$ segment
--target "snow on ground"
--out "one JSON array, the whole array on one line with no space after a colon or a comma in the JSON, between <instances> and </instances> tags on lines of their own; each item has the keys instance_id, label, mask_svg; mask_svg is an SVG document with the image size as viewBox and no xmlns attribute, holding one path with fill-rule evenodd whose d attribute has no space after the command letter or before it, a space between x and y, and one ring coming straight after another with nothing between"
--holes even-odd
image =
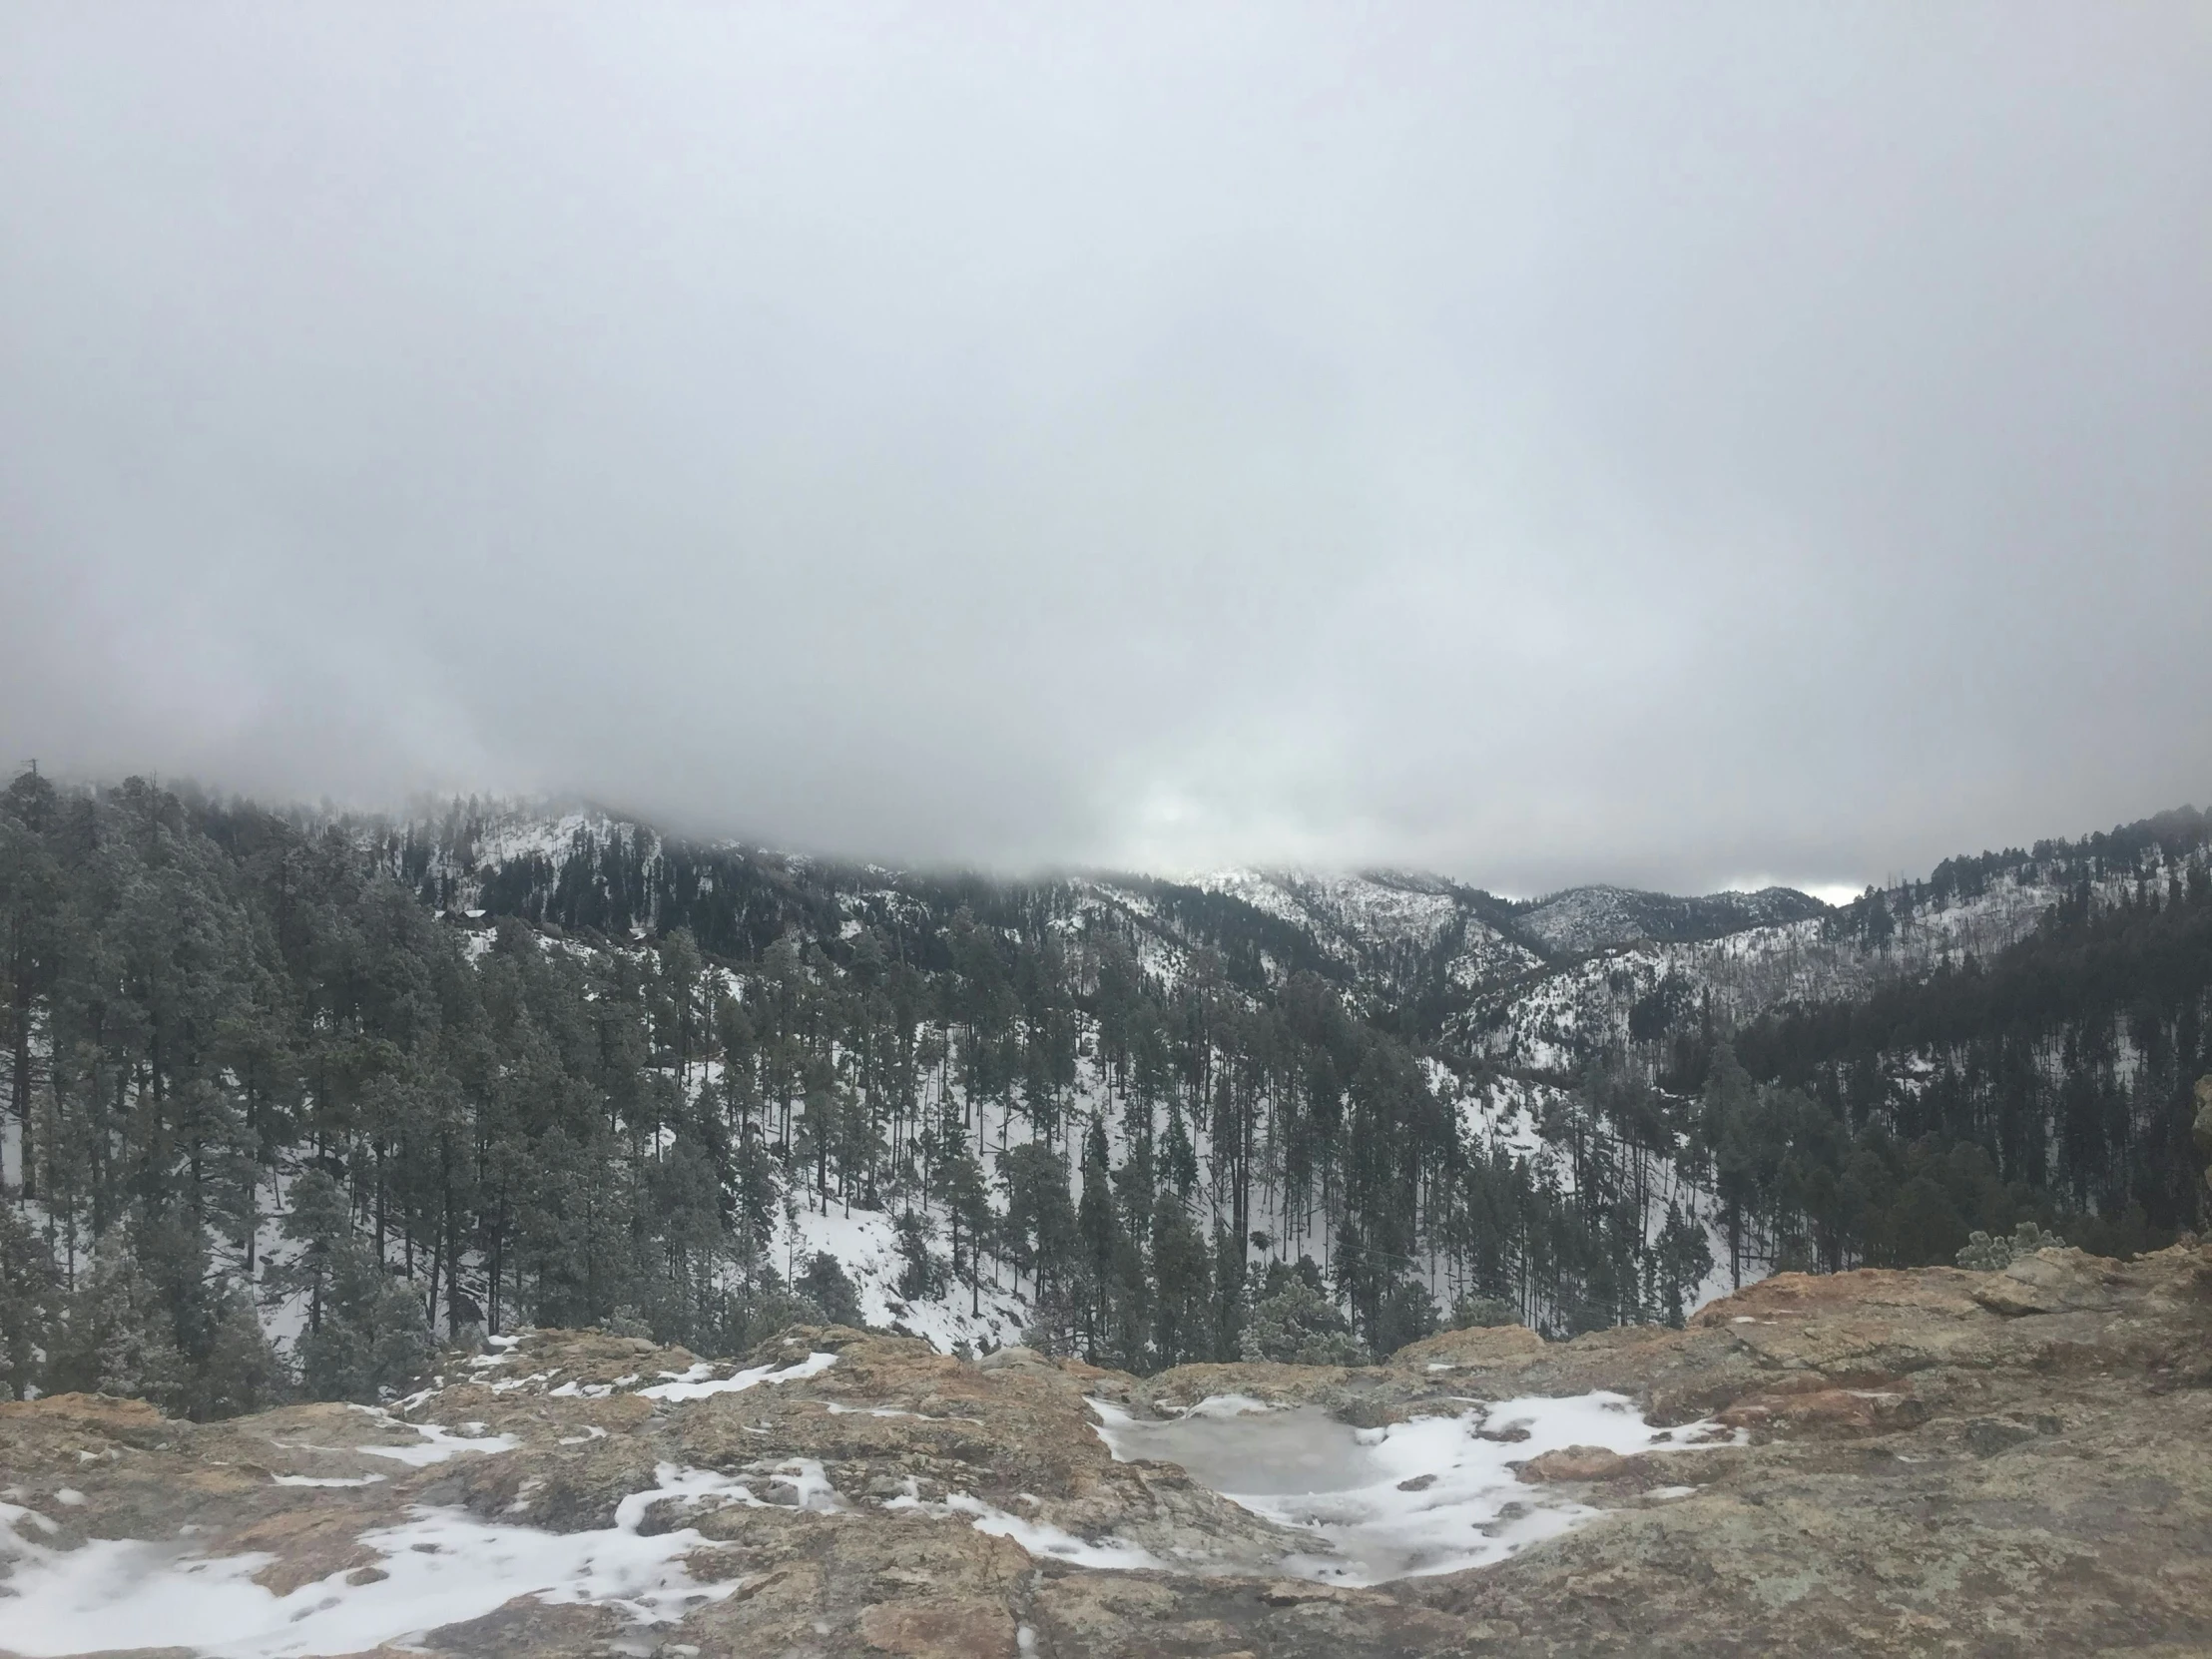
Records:
<instances>
[{"instance_id":1,"label":"snow on ground","mask_svg":"<svg viewBox=\"0 0 2212 1659\"><path fill-rule=\"evenodd\" d=\"M662 1463L654 1486L622 1498L611 1528L565 1533L481 1521L458 1507L419 1505L399 1524L365 1531L359 1540L380 1555L381 1580L359 1584L360 1572L340 1572L279 1596L251 1581L276 1558L263 1552L210 1558L179 1541L92 1540L64 1551L42 1541L59 1528L49 1516L0 1501L0 1543L15 1559L4 1619L8 1649L31 1658L113 1649L198 1649L236 1659L347 1654L418 1637L432 1628L488 1614L515 1596L535 1593L547 1602L613 1605L641 1624L672 1622L705 1600L726 1598L742 1581L702 1583L685 1571L683 1557L711 1542L694 1527L641 1536L647 1512L661 1502L763 1504L745 1484L719 1473Z\"/></svg>"},{"instance_id":2,"label":"snow on ground","mask_svg":"<svg viewBox=\"0 0 2212 1659\"><path fill-rule=\"evenodd\" d=\"M644 1536L647 1513L662 1503L763 1506L762 1483L790 1488L776 1499L830 1514L850 1509L818 1462L797 1458L751 1478L661 1462L651 1486L624 1496L609 1527L566 1534L479 1519L457 1506L413 1505L403 1520L360 1533L383 1577L341 1571L280 1595L252 1582L276 1558L266 1553L205 1555L187 1538L161 1542L104 1539L57 1549L55 1519L15 1503L0 1503L0 1544L14 1559L5 1623L10 1651L40 1658L95 1649L188 1648L245 1659L340 1654L415 1641L432 1628L484 1615L517 1596L617 1608L641 1625L664 1623L740 1589L744 1580L702 1581L687 1571L686 1558L710 1541L693 1526ZM1216 1396L1165 1422L1140 1421L1109 1402L1091 1401L1114 1457L1173 1460L1238 1504L1313 1541L1285 1558L1281 1569L1318 1581L1361 1584L1481 1564L1572 1527L1597 1511L1513 1478L1512 1463L1572 1444L1632 1453L1664 1446L1687 1449L1729 1438L1710 1423L1655 1430L1621 1396L1599 1393L1565 1399L1523 1399L1364 1431L1308 1407L1281 1411L1240 1396ZM927 1503L913 1484L882 1507L964 1519L978 1531L1011 1539L1034 1555L1098 1569L1172 1569L1178 1565L1116 1537L1089 1540L958 1491ZM816 1355L783 1375L817 1374L830 1357ZM1525 1434L1511 1445L1481 1438L1481 1432Z\"/></svg>"},{"instance_id":3,"label":"snow on ground","mask_svg":"<svg viewBox=\"0 0 2212 1659\"><path fill-rule=\"evenodd\" d=\"M1013 1540L1032 1556L1047 1557L1079 1566L1108 1570L1164 1569L1170 1565L1135 1545L1110 1537L1092 1542L1043 1521L1015 1516L967 1493L951 1492L939 1503L920 1499L915 1482L909 1479L907 1492L884 1500L883 1507L895 1511L911 1511L932 1517L967 1516L976 1531Z\"/></svg>"},{"instance_id":4,"label":"snow on ground","mask_svg":"<svg viewBox=\"0 0 2212 1659\"><path fill-rule=\"evenodd\" d=\"M650 830L599 812L569 812L552 821L526 810L495 817L479 830L473 849L478 870L492 870L533 855L554 862L577 845L581 835L594 845L621 844L634 838L651 850L657 849L661 838Z\"/></svg>"},{"instance_id":5,"label":"snow on ground","mask_svg":"<svg viewBox=\"0 0 2212 1659\"><path fill-rule=\"evenodd\" d=\"M272 1474L272 1483L281 1486L337 1488L356 1488L383 1482L387 1477L380 1474L346 1477L322 1477L292 1474Z\"/></svg>"},{"instance_id":6,"label":"snow on ground","mask_svg":"<svg viewBox=\"0 0 2212 1659\"><path fill-rule=\"evenodd\" d=\"M1568 1446L1597 1447L1621 1454L1734 1442L1738 1436L1709 1422L1660 1429L1646 1422L1625 1395L1599 1392L1564 1398L1522 1398L1367 1429L1354 1428L1314 1406L1253 1410L1251 1401L1229 1396L1206 1400L1177 1417L1147 1421L1106 1400L1091 1399L1100 1434L1117 1461L1158 1460L1181 1464L1194 1480L1272 1522L1313 1536L1315 1549L1286 1558L1283 1570L1317 1581L1364 1585L1487 1564L1586 1521L1601 1512L1543 1487L1520 1483L1514 1465ZM1517 1431L1527 1437L1507 1442L1482 1437Z\"/></svg>"},{"instance_id":7,"label":"snow on ground","mask_svg":"<svg viewBox=\"0 0 2212 1659\"><path fill-rule=\"evenodd\" d=\"M489 1454L513 1449L520 1442L512 1435L487 1433L483 1423L463 1423L461 1434L436 1424L405 1422L379 1407L355 1406L385 1425L398 1429L410 1429L421 1437L421 1443L359 1446L354 1449L363 1454L386 1458L416 1468L448 1460L462 1452Z\"/></svg>"},{"instance_id":8,"label":"snow on ground","mask_svg":"<svg viewBox=\"0 0 2212 1659\"><path fill-rule=\"evenodd\" d=\"M1476 917L1468 916L1458 952L1449 961L1446 971L1450 983L1460 990L1471 990L1524 977L1543 968L1542 958Z\"/></svg>"},{"instance_id":9,"label":"snow on ground","mask_svg":"<svg viewBox=\"0 0 2212 1659\"><path fill-rule=\"evenodd\" d=\"M815 1351L802 1360L781 1368L769 1365L742 1370L725 1379L712 1380L712 1373L719 1368L711 1362L701 1362L682 1374L663 1373L670 1381L636 1390L641 1397L669 1401L690 1401L723 1393L743 1391L764 1383L776 1384L817 1376L836 1363L835 1354Z\"/></svg>"},{"instance_id":10,"label":"snow on ground","mask_svg":"<svg viewBox=\"0 0 2212 1659\"><path fill-rule=\"evenodd\" d=\"M1505 1078L1482 1088L1464 1088L1439 1066L1431 1065L1429 1082L1439 1098L1455 1106L1461 1130L1471 1145L1486 1152L1501 1152L1534 1163L1556 1162L1556 1150L1543 1140L1538 1128L1543 1099L1560 1092L1547 1086Z\"/></svg>"},{"instance_id":11,"label":"snow on ground","mask_svg":"<svg viewBox=\"0 0 2212 1659\"><path fill-rule=\"evenodd\" d=\"M962 1342L977 1352L1018 1342L1029 1321L1028 1304L1019 1294L996 1283L988 1268L974 1297L964 1283L956 1283L939 1298L926 1300L900 1298L897 1287L906 1262L899 1254L895 1218L886 1212L854 1209L848 1216L835 1204L825 1210L802 1208L796 1214L796 1232L790 1218L779 1218L771 1255L801 1274L814 1253L827 1252L836 1257L858 1292L861 1316L866 1325L882 1329L897 1328L930 1342L941 1353L951 1353ZM931 1251L944 1253L941 1228Z\"/></svg>"}]
</instances>

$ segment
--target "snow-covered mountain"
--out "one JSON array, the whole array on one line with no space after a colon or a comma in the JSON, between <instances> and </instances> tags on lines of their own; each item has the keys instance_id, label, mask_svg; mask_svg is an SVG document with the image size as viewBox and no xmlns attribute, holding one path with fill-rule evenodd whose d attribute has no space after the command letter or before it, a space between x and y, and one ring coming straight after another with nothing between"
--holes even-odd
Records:
<instances>
[{"instance_id":1,"label":"snow-covered mountain","mask_svg":"<svg viewBox=\"0 0 2212 1659\"><path fill-rule=\"evenodd\" d=\"M1502 926L1510 906L1486 893L1433 875L1383 871L1357 875L1234 869L1198 877L1197 885L1239 901L1311 934L1317 949L1354 974L1425 967L1460 989L1507 982L1544 967L1546 958Z\"/></svg>"},{"instance_id":2,"label":"snow-covered mountain","mask_svg":"<svg viewBox=\"0 0 2212 1659\"><path fill-rule=\"evenodd\" d=\"M1561 1073L1603 1053L1655 1041L1709 1019L1724 1031L1773 1008L1857 999L1883 984L1989 960L2026 936L2063 900L2111 905L2142 892L2162 895L2207 865L2207 848L2117 832L2073 842L2042 842L2033 850L1946 861L1930 879L1872 890L1850 905L1834 908L1787 889L1718 898L1760 900L1786 894L1773 908L1786 910L1802 899L1811 910L1702 937L1646 936L1602 947L1475 998L1455 1022L1455 1035L1468 1046L1512 1067Z\"/></svg>"},{"instance_id":3,"label":"snow-covered mountain","mask_svg":"<svg viewBox=\"0 0 2212 1659\"><path fill-rule=\"evenodd\" d=\"M2206 877L2207 830L2193 813L2076 840L1960 859L1838 907L1791 888L1681 896L1597 884L1515 901L1434 873L1234 868L1181 877L1099 872L1022 882L845 864L740 844L688 842L606 811L473 806L370 829L393 872L465 926L518 915L565 949L632 951L685 927L711 956L754 963L781 940L848 964L859 954L940 966L963 928L1064 945L1092 959L1105 940L1158 988L1213 983L1258 1009L1304 978L1419 1053L1425 1090L1456 1126L1460 1146L1548 1194L1634 1192L1639 1251L1659 1251L1666 1226L1703 1232L1715 1264L1693 1297L1717 1295L1731 1279L1714 1200L1689 1177L1696 1164L1678 1126L1651 1142L1594 1117L1579 1081L1594 1060L1664 1082L1681 1042L1706 1042L1774 1010L1855 1001L1883 986L1994 959L2066 902L2106 905ZM887 1212L801 1201L780 1217L771 1253L793 1263L826 1249L847 1265L869 1319L980 1347L1012 1338L1030 1312L1020 1274L975 1294L898 1295L904 1264ZM1101 1015L1078 1008L1064 1121L1100 1124L1115 1168L1131 1154L1135 1110ZM1269 1178L1245 1224L1278 1255L1328 1257L1332 1239ZM932 1112L974 1110L976 1142L996 1159L1037 1132L1027 1112L956 1093L941 1075ZM1215 1228L1229 1220L1221 1183L1231 1160L1196 1107L1185 1113ZM1072 1134L1055 1152L1079 1191ZM922 1200L932 1230L950 1225Z\"/></svg>"},{"instance_id":4,"label":"snow-covered mountain","mask_svg":"<svg viewBox=\"0 0 2212 1659\"><path fill-rule=\"evenodd\" d=\"M1691 898L1601 884L1570 888L1534 902L1515 916L1518 931L1560 954L1580 954L1642 940L1681 942L1718 938L1752 928L1782 924L1823 915L1829 907L1820 900L1791 887L1771 886L1755 892L1728 891Z\"/></svg>"},{"instance_id":5,"label":"snow-covered mountain","mask_svg":"<svg viewBox=\"0 0 2212 1659\"><path fill-rule=\"evenodd\" d=\"M1416 1009L1415 1029L1445 1052L1561 1077L1601 1054L1661 1040L1691 1020L1732 1026L1775 1007L1864 996L1874 985L1993 956L2032 931L2057 901L2086 892L2101 903L2181 879L2206 851L2168 848L2152 827L1948 860L1924 880L1908 880L1837 907L1790 887L1684 896L1593 883L1518 902L1437 874L1384 870L1351 873L1233 867L1184 878L1090 873L1022 886L1070 927L1103 916L1128 933L1144 969L1173 982L1201 949L1217 952L1232 972L1278 980L1313 971L1370 1003ZM958 882L871 865L849 867L733 843L684 844L615 813L474 805L385 830L392 866L441 908L512 913L637 936L654 933L675 913L698 930L698 912L741 925L756 943L791 931L830 940L957 906Z\"/></svg>"}]
</instances>

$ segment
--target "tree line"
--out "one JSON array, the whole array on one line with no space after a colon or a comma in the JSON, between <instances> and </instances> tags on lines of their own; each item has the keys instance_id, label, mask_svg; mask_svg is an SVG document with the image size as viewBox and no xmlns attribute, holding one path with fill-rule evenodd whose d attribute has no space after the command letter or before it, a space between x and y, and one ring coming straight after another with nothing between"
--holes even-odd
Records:
<instances>
[{"instance_id":1,"label":"tree line","mask_svg":"<svg viewBox=\"0 0 2212 1659\"><path fill-rule=\"evenodd\" d=\"M859 1319L849 1265L804 1246L810 1213L881 1216L898 1241L893 1303L959 1305L1018 1290L1035 1343L1141 1372L1197 1359L1380 1355L1446 1322L1526 1321L1557 1333L1681 1316L1716 1268L1948 1259L1969 1228L2072 1219L2135 1187L2067 1186L2074 1164L2008 1162L1992 1119L1938 1102L1928 1122L1849 1093L1859 1054L1781 1023L1699 1037L1698 1076L1666 1089L1622 1055L1567 1086L1506 1076L1444 1047L1397 993L1354 981L1286 923L1171 883L1129 884L1111 905L1066 883L909 876L599 832L482 869L470 819L401 827L332 822L129 782L67 791L28 773L0 795L0 888L9 1054L7 1202L0 1226L0 1386L110 1388L212 1416L287 1395L367 1398L412 1375L433 1341L528 1324L606 1327L735 1354L794 1319ZM1509 1098L1537 1121L1518 1137L1489 1132ZM2164 1064L2184 1070L2203 1042L2194 1026Z\"/></svg>"}]
</instances>

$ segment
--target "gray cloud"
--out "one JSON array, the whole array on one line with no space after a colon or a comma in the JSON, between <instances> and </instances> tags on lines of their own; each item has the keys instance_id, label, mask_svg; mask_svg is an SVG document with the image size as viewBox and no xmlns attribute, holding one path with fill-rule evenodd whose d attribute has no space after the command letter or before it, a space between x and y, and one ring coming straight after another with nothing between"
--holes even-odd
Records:
<instances>
[{"instance_id":1,"label":"gray cloud","mask_svg":"<svg viewBox=\"0 0 2212 1659\"><path fill-rule=\"evenodd\" d=\"M1088 19L959 8L176 8L13 6L0 27L0 743L81 773L153 769L262 793L383 802L427 786L587 793L701 829L894 856L983 862L1415 862L1520 891L1576 879L1857 881L1969 847L2100 825L2212 791L2212 29L2201 6L1862 8L1100 8Z\"/></svg>"}]
</instances>

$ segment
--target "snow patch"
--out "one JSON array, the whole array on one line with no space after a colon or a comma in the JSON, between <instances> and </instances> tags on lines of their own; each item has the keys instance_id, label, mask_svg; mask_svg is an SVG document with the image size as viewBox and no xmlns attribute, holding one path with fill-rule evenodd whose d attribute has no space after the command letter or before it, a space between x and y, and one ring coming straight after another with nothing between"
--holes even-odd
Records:
<instances>
[{"instance_id":1,"label":"snow patch","mask_svg":"<svg viewBox=\"0 0 2212 1659\"><path fill-rule=\"evenodd\" d=\"M183 1541L94 1540L72 1550L53 1549L24 1535L23 1522L51 1531L49 1519L14 1504L0 1503L0 1542L15 1559L6 1611L8 1647L30 1659L108 1649L187 1647L236 1659L347 1654L418 1638L431 1629L487 1614L518 1595L534 1594L547 1603L613 1605L640 1623L672 1623L700 1604L733 1594L741 1580L702 1584L684 1570L683 1557L711 1541L693 1527L642 1537L637 1530L649 1509L662 1501L755 1501L742 1485L721 1474L663 1463L653 1488L623 1497L611 1528L565 1534L481 1521L459 1508L416 1505L405 1522L361 1533L359 1541L379 1554L382 1579L354 1583L359 1574L336 1573L280 1596L251 1581L276 1558L262 1552L216 1557L199 1555Z\"/></svg>"},{"instance_id":2,"label":"snow patch","mask_svg":"<svg viewBox=\"0 0 2212 1659\"><path fill-rule=\"evenodd\" d=\"M388 1477L378 1474L350 1477L324 1477L290 1474L272 1474L274 1484L296 1487L361 1487L384 1481Z\"/></svg>"},{"instance_id":3,"label":"snow patch","mask_svg":"<svg viewBox=\"0 0 2212 1659\"><path fill-rule=\"evenodd\" d=\"M782 1368L763 1366L741 1371L726 1379L710 1380L715 1365L703 1362L680 1374L663 1374L671 1380L637 1391L641 1397L669 1401L690 1401L719 1394L746 1390L763 1383L778 1383L815 1377L835 1364L837 1355L816 1351L803 1360Z\"/></svg>"},{"instance_id":4,"label":"snow patch","mask_svg":"<svg viewBox=\"0 0 2212 1659\"><path fill-rule=\"evenodd\" d=\"M1111 1537L1093 1542L1046 1523L1011 1514L969 1494L954 1492L935 1504L919 1498L909 1481L909 1491L882 1501L887 1510L909 1510L939 1518L965 1514L976 1531L1013 1540L1032 1556L1047 1557L1080 1566L1104 1570L1159 1570L1169 1565L1149 1552Z\"/></svg>"},{"instance_id":5,"label":"snow patch","mask_svg":"<svg viewBox=\"0 0 2212 1659\"><path fill-rule=\"evenodd\" d=\"M417 1468L448 1460L461 1452L493 1453L514 1449L520 1442L514 1435L484 1433L482 1423L466 1423L461 1425L471 1433L458 1434L440 1425L404 1423L378 1407L356 1406L390 1427L413 1429L426 1443L411 1445L367 1445L350 1448L362 1454L386 1458Z\"/></svg>"}]
</instances>

